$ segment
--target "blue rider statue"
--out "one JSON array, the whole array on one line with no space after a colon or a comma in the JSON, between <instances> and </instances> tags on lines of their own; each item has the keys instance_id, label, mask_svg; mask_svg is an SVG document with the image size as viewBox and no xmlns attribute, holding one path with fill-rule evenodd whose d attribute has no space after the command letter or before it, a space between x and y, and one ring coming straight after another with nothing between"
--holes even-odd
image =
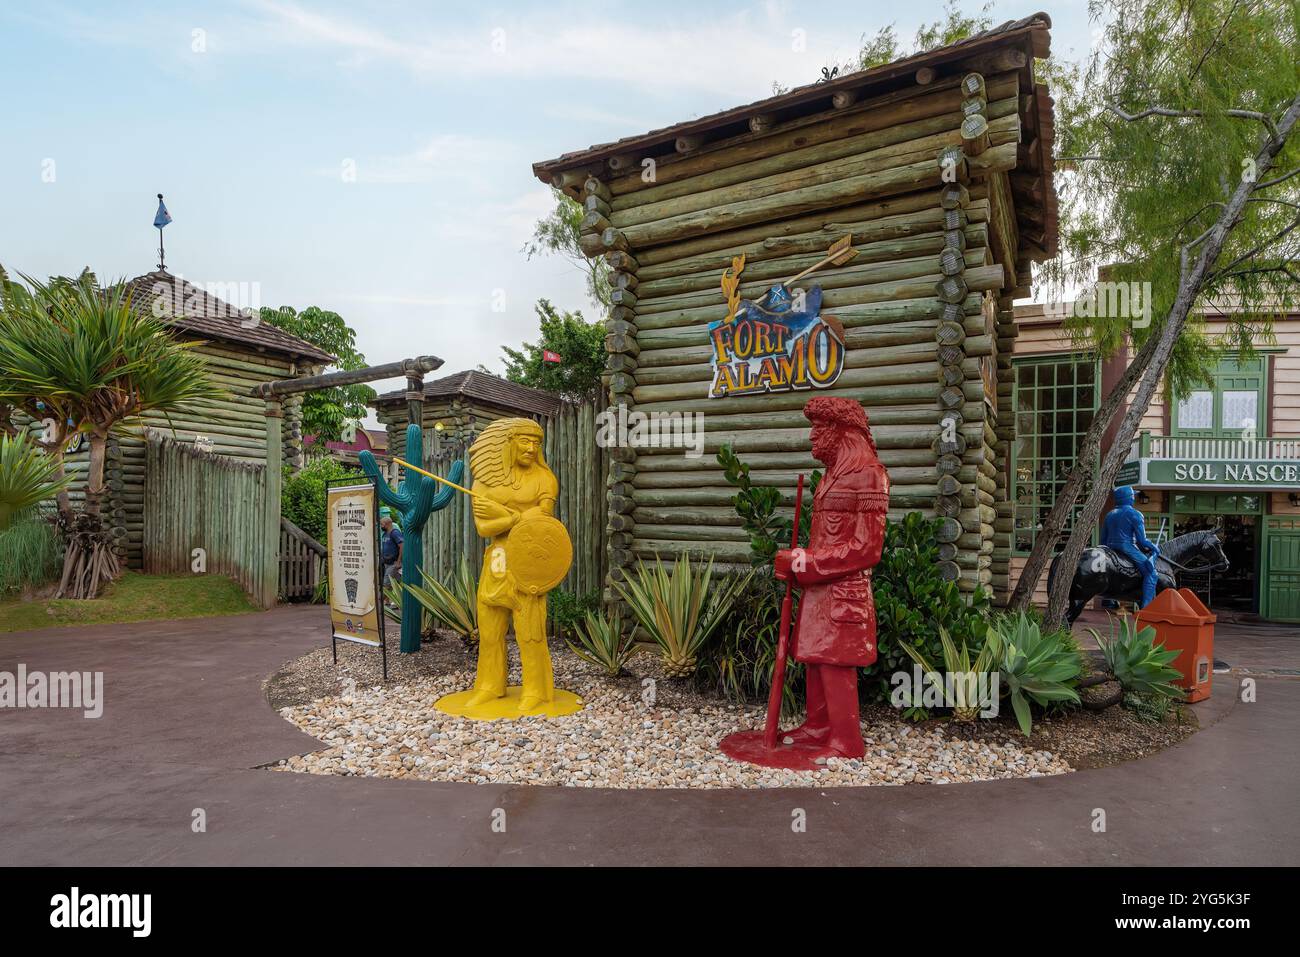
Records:
<instances>
[{"instance_id":1,"label":"blue rider statue","mask_svg":"<svg viewBox=\"0 0 1300 957\"><path fill-rule=\"evenodd\" d=\"M1145 519L1143 513L1134 507L1134 490L1128 486L1114 488L1113 495L1116 505L1105 517L1102 532L1102 544L1132 560L1143 578L1141 607L1146 607L1154 598L1158 579L1155 558L1159 548L1145 537Z\"/></svg>"}]
</instances>

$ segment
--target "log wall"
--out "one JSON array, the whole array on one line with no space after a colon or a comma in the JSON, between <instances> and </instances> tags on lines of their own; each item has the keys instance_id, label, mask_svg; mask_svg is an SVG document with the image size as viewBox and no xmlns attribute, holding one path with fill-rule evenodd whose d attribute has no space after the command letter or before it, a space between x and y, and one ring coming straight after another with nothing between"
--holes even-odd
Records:
<instances>
[{"instance_id":1,"label":"log wall","mask_svg":"<svg viewBox=\"0 0 1300 957\"><path fill-rule=\"evenodd\" d=\"M687 552L712 554L723 563L744 564L750 551L714 453L727 442L752 466L755 480L781 487L790 506L797 473L815 469L801 410L811 391L711 399L707 324L726 314L718 279L735 255L746 255L740 293L749 300L820 259L832 242L850 232L859 255L844 267L821 270L800 284L824 289L822 314L837 317L847 332L844 372L827 392L857 399L867 411L882 459L892 475L891 519L913 509L940 518L943 573L966 591L1006 584L1009 527L998 509L1006 499L1012 290L1017 287L1017 224L1008 173L1016 168L1021 141L1020 75L1014 71L985 77L975 72L846 104L843 108L709 144L685 143L685 155L662 163L649 176L640 164L609 163L633 172L590 175L583 184L582 248L590 256L603 255L614 271L614 302L607 319L608 383L612 405L647 412L704 413L705 456L689 460L678 449L616 448L608 474L610 582L621 580L636 559Z\"/></svg>"},{"instance_id":2,"label":"log wall","mask_svg":"<svg viewBox=\"0 0 1300 957\"><path fill-rule=\"evenodd\" d=\"M143 539L143 571L152 574L193 574L196 547L205 550L206 573L227 575L239 582L252 596L259 597L267 554L263 544L267 502L266 466L249 459L202 451L189 442L154 435L145 442L144 506L141 511Z\"/></svg>"},{"instance_id":3,"label":"log wall","mask_svg":"<svg viewBox=\"0 0 1300 957\"><path fill-rule=\"evenodd\" d=\"M195 402L188 409L165 416L152 412L124 427L108 444L105 467L106 497L104 513L119 556L130 569L144 568L144 534L147 463L146 445L150 435L164 436L187 445L203 438L202 447L216 454L252 464L266 464L266 435L265 402L248 394L253 385L267 380L289 378L296 374L292 361L225 344L207 342L194 349L208 360L211 380L224 391L220 398ZM286 464L301 464L301 395L296 395L285 400L282 438ZM65 457L65 469L74 480L70 493L75 502L84 498L89 451L88 445ZM305 366L301 373L310 374Z\"/></svg>"}]
</instances>

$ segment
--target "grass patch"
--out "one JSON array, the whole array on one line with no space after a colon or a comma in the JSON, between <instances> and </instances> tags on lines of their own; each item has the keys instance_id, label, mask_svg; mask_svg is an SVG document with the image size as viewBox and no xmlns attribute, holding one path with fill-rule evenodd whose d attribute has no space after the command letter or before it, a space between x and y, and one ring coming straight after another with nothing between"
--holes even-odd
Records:
<instances>
[{"instance_id":1,"label":"grass patch","mask_svg":"<svg viewBox=\"0 0 1300 957\"><path fill-rule=\"evenodd\" d=\"M189 618L239 614L257 610L241 587L233 580L220 576L170 576L146 575L128 572L118 581L106 588L101 597L93 600L50 599L42 600L0 599L0 634L50 627Z\"/></svg>"}]
</instances>

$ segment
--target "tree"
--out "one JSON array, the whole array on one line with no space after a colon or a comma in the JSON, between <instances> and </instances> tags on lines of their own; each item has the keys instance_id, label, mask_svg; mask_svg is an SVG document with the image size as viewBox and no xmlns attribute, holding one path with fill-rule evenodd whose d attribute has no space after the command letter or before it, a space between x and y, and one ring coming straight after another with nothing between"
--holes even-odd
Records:
<instances>
[{"instance_id":1,"label":"tree","mask_svg":"<svg viewBox=\"0 0 1300 957\"><path fill-rule=\"evenodd\" d=\"M601 389L601 374L605 366L604 328L599 324L586 322L580 312L560 312L546 299L540 299L536 305L541 335L537 343L524 343L518 350L502 346L506 359L506 377L511 381L558 394L567 399L576 400L598 397ZM542 351L554 352L561 357L561 362L545 362Z\"/></svg>"},{"instance_id":2,"label":"tree","mask_svg":"<svg viewBox=\"0 0 1300 957\"><path fill-rule=\"evenodd\" d=\"M299 313L289 306L277 308L263 307L260 312L260 320L305 340L337 358L336 368L349 371L366 367L366 359L356 348L354 331L337 313L312 306ZM303 427L305 433L316 435L320 449L325 441L340 441L347 426L361 421L368 413L368 403L376 397L375 391L365 383L321 389L307 393L303 400Z\"/></svg>"},{"instance_id":3,"label":"tree","mask_svg":"<svg viewBox=\"0 0 1300 957\"><path fill-rule=\"evenodd\" d=\"M536 222L533 238L523 247L528 259L544 254L560 254L585 273L587 293L591 301L602 309L609 308L611 289L609 280L611 269L602 257L587 258L579 246L580 225L584 214L584 208L561 190L552 188L555 205L551 212Z\"/></svg>"},{"instance_id":4,"label":"tree","mask_svg":"<svg viewBox=\"0 0 1300 957\"><path fill-rule=\"evenodd\" d=\"M78 512L65 493L59 496L60 517L67 543L62 580L56 597L94 598L103 582L114 579L120 570L101 520L105 458L109 436L149 412L169 413L181 410L194 400L218 397L223 393L209 381L203 357L192 349L194 343L177 341L149 311L134 308L122 283L102 288L88 271L75 280L56 278L45 284L23 276L30 290L0 275L0 402L31 417L42 426L38 441L54 459L53 482L62 481L64 448L70 431L84 434L90 447L85 496Z\"/></svg>"},{"instance_id":5,"label":"tree","mask_svg":"<svg viewBox=\"0 0 1300 957\"><path fill-rule=\"evenodd\" d=\"M1150 283L1149 309L1138 323L1134 314L1072 317L1071 333L1108 356L1131 345L1137 350L1122 380L1104 400L1080 446L1077 461L1040 531L1012 598L1013 608L1026 605L1082 492L1089 490L1060 557L1063 569L1073 569L1097 522L1117 472L1128 453L1142 416L1163 380L1167 401L1176 401L1201 379L1216 349L1250 350L1253 336L1269 333L1271 316L1288 309L1296 290L1297 228L1300 224L1300 149L1291 137L1300 108L1297 78L1297 20L1288 0L1206 0L1192 5L1175 0L1095 0L1090 9L1095 20L1110 15L1081 83L1063 83L1059 89L1058 148L1074 179L1063 191L1062 259L1046 267L1041 277L1057 285L1091 281L1098 262L1114 263L1107 280ZM1197 312L1209 305L1227 311L1233 322L1227 341L1207 344ZM1072 575L1062 574L1052 583L1048 621L1062 620ZM1100 441L1135 388L1108 452L1099 459Z\"/></svg>"},{"instance_id":6,"label":"tree","mask_svg":"<svg viewBox=\"0 0 1300 957\"><path fill-rule=\"evenodd\" d=\"M0 532L4 531L16 517L32 510L39 502L52 497L65 489L69 483L66 478L55 478L59 466L52 457L46 454L23 432L12 434L0 429Z\"/></svg>"},{"instance_id":7,"label":"tree","mask_svg":"<svg viewBox=\"0 0 1300 957\"><path fill-rule=\"evenodd\" d=\"M947 0L942 18L918 28L911 52L905 52L899 42L892 23L881 27L870 40L863 33L860 49L855 59L836 65L840 75L864 70L892 62L906 56L951 44L987 29L992 25L992 18L988 15L992 8L992 3L986 3L974 17L962 14L957 0Z\"/></svg>"}]
</instances>

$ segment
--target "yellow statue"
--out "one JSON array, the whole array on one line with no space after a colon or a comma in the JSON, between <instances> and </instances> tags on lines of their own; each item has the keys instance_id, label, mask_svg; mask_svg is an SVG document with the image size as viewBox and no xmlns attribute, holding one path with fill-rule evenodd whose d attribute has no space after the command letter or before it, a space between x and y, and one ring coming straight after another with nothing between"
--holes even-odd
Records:
<instances>
[{"instance_id":1,"label":"yellow statue","mask_svg":"<svg viewBox=\"0 0 1300 957\"><path fill-rule=\"evenodd\" d=\"M546 594L564 578L572 561L572 546L566 530L553 516L559 482L542 457L543 428L532 419L510 418L492 421L470 448L472 510L477 531L491 541L484 556L477 593L479 648L476 679L472 690L449 695L436 702L439 710L478 719L510 718L525 715L561 716L581 710L582 702L572 693L554 688L551 662L546 639ZM522 688L507 688L506 633L512 623L520 652L523 676Z\"/></svg>"}]
</instances>

